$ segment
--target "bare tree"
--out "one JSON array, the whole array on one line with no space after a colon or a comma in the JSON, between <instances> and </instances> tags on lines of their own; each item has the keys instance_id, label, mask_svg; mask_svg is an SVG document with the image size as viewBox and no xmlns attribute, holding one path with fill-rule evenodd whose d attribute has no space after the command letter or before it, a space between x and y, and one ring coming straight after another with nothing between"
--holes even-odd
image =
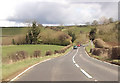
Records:
<instances>
[{"instance_id":1,"label":"bare tree","mask_svg":"<svg viewBox=\"0 0 120 83\"><path fill-rule=\"evenodd\" d=\"M92 25L98 25L98 21L96 20L95 19L92 23Z\"/></svg>"},{"instance_id":2,"label":"bare tree","mask_svg":"<svg viewBox=\"0 0 120 83\"><path fill-rule=\"evenodd\" d=\"M104 16L99 19L100 24L108 24L109 23L109 19Z\"/></svg>"}]
</instances>

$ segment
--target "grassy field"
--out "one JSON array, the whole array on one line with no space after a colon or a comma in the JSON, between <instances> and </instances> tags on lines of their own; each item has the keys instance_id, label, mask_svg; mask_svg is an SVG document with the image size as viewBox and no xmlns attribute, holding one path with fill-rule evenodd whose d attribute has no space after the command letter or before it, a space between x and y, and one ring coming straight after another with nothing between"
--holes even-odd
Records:
<instances>
[{"instance_id":1,"label":"grassy field","mask_svg":"<svg viewBox=\"0 0 120 83\"><path fill-rule=\"evenodd\" d=\"M61 55L62 54L55 54L57 55L45 56L38 58L34 59L36 58L31 58L21 61L16 62L11 64L7 64L3 63L2 66L2 78L3 80L7 80L9 77L9 79L16 75L25 69L34 64L41 61L45 60L45 59L57 57ZM6 58L7 58L7 54L12 52L19 51L22 49L22 50L26 51L30 54L32 54L34 50L41 50L43 55L44 55L47 50L52 50L50 51L58 50L64 47L65 46L50 45L21 45L19 46L3 46L3 52L2 50L3 54L3 57ZM67 52L71 49L69 49L65 52Z\"/></svg>"},{"instance_id":2,"label":"grassy field","mask_svg":"<svg viewBox=\"0 0 120 83\"><path fill-rule=\"evenodd\" d=\"M64 47L64 46L50 45L13 45L11 46L3 46L2 49L2 58L4 58L9 57L6 55L13 53L17 51L25 51L29 54L27 55L32 55L34 51L39 50L41 50L42 53L40 53L44 56L46 51L48 50L55 51L53 50L58 50Z\"/></svg>"},{"instance_id":3,"label":"grassy field","mask_svg":"<svg viewBox=\"0 0 120 83\"><path fill-rule=\"evenodd\" d=\"M74 42L74 44L83 43L81 44L85 43L87 43L85 42L89 40L88 35L92 27L93 28L92 26L83 27L80 27L72 26L74 27L69 27L68 29L68 27L62 30L63 32L68 33L68 31L73 31L71 32L75 33L76 39Z\"/></svg>"},{"instance_id":4,"label":"grassy field","mask_svg":"<svg viewBox=\"0 0 120 83\"><path fill-rule=\"evenodd\" d=\"M20 34L24 34L30 29L28 28L2 28L2 35L5 36L12 36Z\"/></svg>"},{"instance_id":5,"label":"grassy field","mask_svg":"<svg viewBox=\"0 0 120 83\"><path fill-rule=\"evenodd\" d=\"M76 35L80 34L80 31L82 31L82 33L88 33L91 29L93 27L88 27L90 26L86 27L72 27L64 29L62 31L67 33L69 31L73 31L73 33L78 34Z\"/></svg>"}]
</instances>

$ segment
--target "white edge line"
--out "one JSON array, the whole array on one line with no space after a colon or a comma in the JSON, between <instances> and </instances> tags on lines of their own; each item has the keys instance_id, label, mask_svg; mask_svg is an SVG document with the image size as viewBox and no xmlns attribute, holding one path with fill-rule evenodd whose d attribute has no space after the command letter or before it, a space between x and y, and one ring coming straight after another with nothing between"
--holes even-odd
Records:
<instances>
[{"instance_id":1,"label":"white edge line","mask_svg":"<svg viewBox=\"0 0 120 83\"><path fill-rule=\"evenodd\" d=\"M54 58L49 58L51 59L47 59L37 63L31 66L25 70L21 73L17 75L17 76L10 80L11 81L7 83L10 83L12 81L13 81L19 77L26 72L35 66L39 64L47 61L52 59ZM71 51L66 54L66 55L70 53Z\"/></svg>"},{"instance_id":2,"label":"white edge line","mask_svg":"<svg viewBox=\"0 0 120 83\"><path fill-rule=\"evenodd\" d=\"M39 62L31 66L25 70L21 73L17 75L17 76L10 80L10 81L14 81L16 79L29 70L35 66L43 62L45 62L50 60L52 59L46 59L46 60ZM10 83L9 81L8 83Z\"/></svg>"},{"instance_id":3,"label":"white edge line","mask_svg":"<svg viewBox=\"0 0 120 83\"><path fill-rule=\"evenodd\" d=\"M73 63L76 63L74 60L73 58Z\"/></svg>"},{"instance_id":4,"label":"white edge line","mask_svg":"<svg viewBox=\"0 0 120 83\"><path fill-rule=\"evenodd\" d=\"M89 56L87 52L86 53L86 49L85 52L88 56L89 57L100 62L101 62L111 65L118 67L120 66L113 64L103 61L97 59ZM85 50L85 47L84 48Z\"/></svg>"},{"instance_id":5,"label":"white edge line","mask_svg":"<svg viewBox=\"0 0 120 83\"><path fill-rule=\"evenodd\" d=\"M88 78L92 78L92 76L91 76L86 72L82 69L80 69L82 73L88 77Z\"/></svg>"}]
</instances>

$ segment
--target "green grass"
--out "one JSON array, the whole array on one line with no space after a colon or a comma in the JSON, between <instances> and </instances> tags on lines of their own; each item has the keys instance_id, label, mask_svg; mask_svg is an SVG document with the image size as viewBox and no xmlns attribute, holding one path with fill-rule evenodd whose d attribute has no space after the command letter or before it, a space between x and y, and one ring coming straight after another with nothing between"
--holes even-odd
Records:
<instances>
[{"instance_id":1,"label":"green grass","mask_svg":"<svg viewBox=\"0 0 120 83\"><path fill-rule=\"evenodd\" d=\"M82 27L78 27L74 26L72 27L66 28L62 30L63 32L68 33L68 31L73 31L71 32L75 33L76 39L74 42L74 44L83 43L84 43L89 40L89 39L88 35L92 27L93 26Z\"/></svg>"},{"instance_id":2,"label":"green grass","mask_svg":"<svg viewBox=\"0 0 120 83\"><path fill-rule=\"evenodd\" d=\"M88 33L91 29L91 27L71 27L67 29L62 29L64 30L62 31L67 33L69 31L73 31L73 33L78 34L76 35L80 34L80 30L81 31L84 33Z\"/></svg>"},{"instance_id":3,"label":"green grass","mask_svg":"<svg viewBox=\"0 0 120 83\"><path fill-rule=\"evenodd\" d=\"M118 40L118 30L116 26L116 23L109 23L111 24L97 26L97 31L98 29L97 36L95 37L103 39L105 42L116 42L117 44Z\"/></svg>"},{"instance_id":4,"label":"green grass","mask_svg":"<svg viewBox=\"0 0 120 83\"><path fill-rule=\"evenodd\" d=\"M24 51L28 53L28 55L32 55L34 51L39 50L41 50L41 55L44 56L46 51L48 50L55 51L53 50L58 50L64 47L65 46L51 45L15 45L11 46L3 46L2 49L2 58L7 58L9 54L19 51Z\"/></svg>"},{"instance_id":5,"label":"green grass","mask_svg":"<svg viewBox=\"0 0 120 83\"><path fill-rule=\"evenodd\" d=\"M44 60L47 59L57 57L63 55L68 52L71 48L70 48L63 54L59 54L48 56L41 57L36 59L35 58L27 59L22 61L16 62L12 64L3 64L2 67L2 79L5 80L12 77L13 76L14 77L16 75L30 66L34 64ZM58 47L59 47L59 46L58 45ZM55 46L55 48L56 48L56 47Z\"/></svg>"},{"instance_id":6,"label":"green grass","mask_svg":"<svg viewBox=\"0 0 120 83\"><path fill-rule=\"evenodd\" d=\"M35 59L35 58L28 59L23 61L21 61L11 64L3 64L2 67L2 79L4 79L4 80L10 76L16 73L16 75L18 71L19 72L34 64L38 62L42 61L49 58L55 57L55 55L51 55L53 56L48 56Z\"/></svg>"},{"instance_id":7,"label":"green grass","mask_svg":"<svg viewBox=\"0 0 120 83\"><path fill-rule=\"evenodd\" d=\"M20 34L24 34L30 29L28 28L2 28L2 35L8 36L12 36Z\"/></svg>"}]
</instances>

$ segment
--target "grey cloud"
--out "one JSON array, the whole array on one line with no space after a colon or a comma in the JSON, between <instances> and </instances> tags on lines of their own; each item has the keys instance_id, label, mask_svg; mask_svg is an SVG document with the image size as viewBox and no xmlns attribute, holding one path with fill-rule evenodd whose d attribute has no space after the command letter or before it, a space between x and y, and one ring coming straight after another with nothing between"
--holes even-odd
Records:
<instances>
[{"instance_id":1,"label":"grey cloud","mask_svg":"<svg viewBox=\"0 0 120 83\"><path fill-rule=\"evenodd\" d=\"M91 21L95 19L99 19L101 16L112 17L115 19L116 19L117 8L116 3L106 3L108 2L103 3L85 3L74 4L69 2L64 4L65 3L48 2L29 2L19 5L16 7L14 16L9 16L7 20L11 21L22 22L28 21L31 20L35 20L43 24L61 24L66 23L64 24L79 23L84 23L88 21ZM79 6L81 7L81 4L86 4L85 6L87 7L87 5L92 4L93 6L93 7L89 9L92 11L88 11L81 8L80 7L80 11L79 8L78 10ZM95 4L97 4L97 6L95 6L96 7L99 7L99 9L93 8ZM95 9L95 11L93 10Z\"/></svg>"}]
</instances>

